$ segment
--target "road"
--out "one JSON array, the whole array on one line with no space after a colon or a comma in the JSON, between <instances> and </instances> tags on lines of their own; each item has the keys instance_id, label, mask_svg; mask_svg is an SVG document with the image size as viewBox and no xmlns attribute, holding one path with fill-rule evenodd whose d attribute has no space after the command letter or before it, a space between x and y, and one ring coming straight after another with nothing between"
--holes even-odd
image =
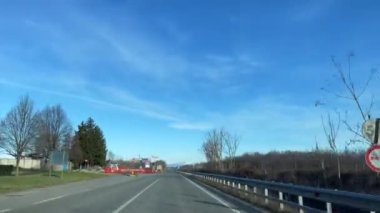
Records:
<instances>
[{"instance_id":1,"label":"road","mask_svg":"<svg viewBox=\"0 0 380 213\"><path fill-rule=\"evenodd\" d=\"M222 193L218 191L189 179L180 174L173 172L162 173L164 174L142 175L137 177L119 176L115 176L88 181L80 182L57 186L3 195L0 196L0 213L9 212L83 212L102 213L106 212L115 213L121 213L125 212L132 213L152 213L156 212L175 213L183 213L206 212L214 213L261 212L261 211L250 205Z\"/></svg>"}]
</instances>

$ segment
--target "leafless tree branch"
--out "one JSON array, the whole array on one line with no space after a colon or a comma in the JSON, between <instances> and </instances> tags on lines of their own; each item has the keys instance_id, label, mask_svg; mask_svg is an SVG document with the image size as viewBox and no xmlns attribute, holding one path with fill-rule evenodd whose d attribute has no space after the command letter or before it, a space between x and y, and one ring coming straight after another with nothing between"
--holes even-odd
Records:
<instances>
[{"instance_id":1,"label":"leafless tree branch","mask_svg":"<svg viewBox=\"0 0 380 213\"><path fill-rule=\"evenodd\" d=\"M1 121L0 126L0 148L6 151L10 155L16 158L16 176L19 172L19 163L21 158L25 152L30 151L31 144L36 137L37 133L36 131L37 121L33 108L33 101L27 96L23 96L20 100L17 105L8 112L5 118Z\"/></svg>"},{"instance_id":2,"label":"leafless tree branch","mask_svg":"<svg viewBox=\"0 0 380 213\"><path fill-rule=\"evenodd\" d=\"M331 149L335 154L337 159L338 171L338 176L339 180L341 179L340 160L338 150L338 148L336 144L336 140L339 132L341 120L340 114L337 111L336 113L336 120L334 120L331 116L329 112L327 115L327 122L322 115L321 117L323 129L327 140L329 145Z\"/></svg>"}]
</instances>

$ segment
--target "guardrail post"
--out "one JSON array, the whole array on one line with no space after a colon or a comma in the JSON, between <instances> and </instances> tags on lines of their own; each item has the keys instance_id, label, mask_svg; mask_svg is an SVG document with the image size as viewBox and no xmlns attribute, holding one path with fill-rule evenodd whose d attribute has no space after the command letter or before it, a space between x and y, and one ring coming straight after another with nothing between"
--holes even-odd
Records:
<instances>
[{"instance_id":1,"label":"guardrail post","mask_svg":"<svg viewBox=\"0 0 380 213\"><path fill-rule=\"evenodd\" d=\"M283 198L283 194L280 190L279 192L279 196L280 204L280 211L283 211L284 209Z\"/></svg>"},{"instance_id":2,"label":"guardrail post","mask_svg":"<svg viewBox=\"0 0 380 213\"><path fill-rule=\"evenodd\" d=\"M241 187L241 184L239 182L238 184L238 188L240 191Z\"/></svg>"},{"instance_id":3,"label":"guardrail post","mask_svg":"<svg viewBox=\"0 0 380 213\"><path fill-rule=\"evenodd\" d=\"M299 206L301 206L299 210L299 213L304 213L303 206L303 197L302 196L298 196L298 202Z\"/></svg>"},{"instance_id":4,"label":"guardrail post","mask_svg":"<svg viewBox=\"0 0 380 213\"><path fill-rule=\"evenodd\" d=\"M227 181L228 188L230 185L230 181Z\"/></svg>"},{"instance_id":5,"label":"guardrail post","mask_svg":"<svg viewBox=\"0 0 380 213\"><path fill-rule=\"evenodd\" d=\"M223 184L226 185L226 181L224 180L223 179Z\"/></svg>"},{"instance_id":6,"label":"guardrail post","mask_svg":"<svg viewBox=\"0 0 380 213\"><path fill-rule=\"evenodd\" d=\"M265 200L265 204L268 204L269 203L268 196L268 190L266 187L264 190Z\"/></svg>"},{"instance_id":7,"label":"guardrail post","mask_svg":"<svg viewBox=\"0 0 380 213\"><path fill-rule=\"evenodd\" d=\"M326 204L326 212L328 213L332 213L332 204L328 202Z\"/></svg>"},{"instance_id":8,"label":"guardrail post","mask_svg":"<svg viewBox=\"0 0 380 213\"><path fill-rule=\"evenodd\" d=\"M256 195L257 191L257 187L254 187L253 190L253 191Z\"/></svg>"},{"instance_id":9,"label":"guardrail post","mask_svg":"<svg viewBox=\"0 0 380 213\"><path fill-rule=\"evenodd\" d=\"M236 183L232 182L232 188L235 188L235 184Z\"/></svg>"},{"instance_id":10,"label":"guardrail post","mask_svg":"<svg viewBox=\"0 0 380 213\"><path fill-rule=\"evenodd\" d=\"M244 187L245 191L248 191L248 185L245 185Z\"/></svg>"}]
</instances>

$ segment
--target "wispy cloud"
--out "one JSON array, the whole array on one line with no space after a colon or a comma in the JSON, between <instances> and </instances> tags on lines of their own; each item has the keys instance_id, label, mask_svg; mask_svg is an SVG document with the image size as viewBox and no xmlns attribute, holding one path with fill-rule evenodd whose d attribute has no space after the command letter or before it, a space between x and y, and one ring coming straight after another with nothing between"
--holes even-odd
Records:
<instances>
[{"instance_id":1,"label":"wispy cloud","mask_svg":"<svg viewBox=\"0 0 380 213\"><path fill-rule=\"evenodd\" d=\"M234 111L228 113L212 112L207 112L206 118L198 122L208 124L205 129L224 127L228 130L244 137L245 143L255 143L258 150L273 149L281 149L281 150L300 147L309 148L314 145L314 137L318 135L318 138L323 139L320 120L321 111L313 106L312 103L308 106L294 103L290 100L276 96L270 97L260 97L248 104ZM341 141L343 145L345 141Z\"/></svg>"},{"instance_id":2,"label":"wispy cloud","mask_svg":"<svg viewBox=\"0 0 380 213\"><path fill-rule=\"evenodd\" d=\"M186 31L178 25L175 21L162 18L160 19L158 19L157 22L160 27L164 29L164 30L170 37L174 39L176 44L179 45L180 45L189 41L191 38L192 37L190 32L188 31Z\"/></svg>"},{"instance_id":3,"label":"wispy cloud","mask_svg":"<svg viewBox=\"0 0 380 213\"><path fill-rule=\"evenodd\" d=\"M35 86L28 85L21 83L10 81L4 79L0 79L0 84L7 86L14 87L22 89L25 89L29 91L34 91L47 94L56 95L63 97L80 100L85 102L102 105L102 106L114 108L132 113L134 113L153 118L163 120L170 121L174 121L179 120L173 115L167 114L166 112L162 112L156 109L153 109L154 104L143 101L131 96L129 97L127 102L121 103L117 103L110 101L105 101L108 99L102 98L104 99L95 98L83 95L79 95L71 93L48 89ZM116 96L121 97L120 94L112 94L108 93L108 95Z\"/></svg>"},{"instance_id":4,"label":"wispy cloud","mask_svg":"<svg viewBox=\"0 0 380 213\"><path fill-rule=\"evenodd\" d=\"M314 20L314 19L323 17L331 8L334 3L334 1L326 0L320 0L318 1L303 1L303 3L299 4L298 3L293 12L292 19L296 21L309 21Z\"/></svg>"},{"instance_id":5,"label":"wispy cloud","mask_svg":"<svg viewBox=\"0 0 380 213\"><path fill-rule=\"evenodd\" d=\"M10 58L15 63L9 64L9 57L4 57L4 62L8 63L8 67L16 67L6 72L9 74L13 72L17 75L26 76L31 70L36 71L32 77L14 81L8 75L0 75L0 84L43 93L80 100L86 102L99 104L103 106L115 108L132 113L169 122L168 126L175 129L188 130L205 130L214 126L206 122L197 122L184 112L178 111L173 103L157 103L150 101L148 96L142 98L135 95L119 84L109 87L114 82L105 82L92 78L94 72L108 72L108 70L98 70L96 66L97 62L101 61L109 65L120 63L122 69L112 70L112 75L119 77L121 73L139 73L152 84L158 83L158 97L160 92L164 93L167 86L179 91L189 85L193 88L204 82L212 86L221 82L229 82L233 76L239 76L245 73L253 72L262 64L249 55L238 54L240 55L229 54L221 55L211 54L189 58L183 56L183 52L164 45L155 38L138 31L124 30L116 30L113 25L85 15L72 13L71 17L62 17L63 21L58 24L51 24L49 20L39 21L27 18L24 22L27 28L32 28L33 36L43 36L35 48L41 48L37 51L47 51L53 53L53 59L60 62L38 67L38 73L35 64L14 58ZM187 34L171 22L161 22L162 27L183 43L187 41ZM229 93L237 93L241 88L238 84L229 86ZM10 47L15 50L15 56L25 50L16 43L16 48ZM68 27L74 27L69 32ZM122 82L127 79L118 79ZM45 85L43 87L34 85Z\"/></svg>"},{"instance_id":6,"label":"wispy cloud","mask_svg":"<svg viewBox=\"0 0 380 213\"><path fill-rule=\"evenodd\" d=\"M106 86L102 86L94 88L101 94L102 98L103 96L107 100L111 99L116 101L113 102L125 106L127 106L140 114L148 116L153 118L157 118L162 120L173 121L178 121L181 116L178 112L173 112L173 110L170 110L170 106L168 106L162 103L156 103L139 98L127 91L119 89L114 87Z\"/></svg>"},{"instance_id":7,"label":"wispy cloud","mask_svg":"<svg viewBox=\"0 0 380 213\"><path fill-rule=\"evenodd\" d=\"M169 81L175 86L182 86L188 84L193 78L210 81L216 83L229 80L233 76L252 73L256 72L263 63L259 61L249 54L232 54L224 55L208 54L190 58L185 57L186 50L176 48L176 44L182 42L186 42L188 35L171 22L164 22L158 22L167 30L175 36L177 41L164 45L163 41L160 41L155 38L144 35L138 31L129 31L125 32L126 36L122 37L112 29L105 23L97 22L97 25L87 24L92 32L103 40L118 53L119 58L130 68L128 72L137 72L143 74L151 79L165 84Z\"/></svg>"},{"instance_id":8,"label":"wispy cloud","mask_svg":"<svg viewBox=\"0 0 380 213\"><path fill-rule=\"evenodd\" d=\"M132 71L140 72L149 77L152 77L157 80L166 80L169 78L174 78L188 70L189 66L188 61L176 54L170 54L165 51L165 48L160 47L148 38L144 37L130 35L126 37L121 38L111 30L105 27L103 28L97 27L93 30L109 44L112 48L118 52L121 60L125 62L126 65L130 66Z\"/></svg>"},{"instance_id":9,"label":"wispy cloud","mask_svg":"<svg viewBox=\"0 0 380 213\"><path fill-rule=\"evenodd\" d=\"M213 128L213 126L209 124L205 123L201 123L193 122L195 123L189 122L185 122L181 121L179 122L171 123L170 122L169 127L176 129L185 130L198 130L203 131L208 130L212 128Z\"/></svg>"},{"instance_id":10,"label":"wispy cloud","mask_svg":"<svg viewBox=\"0 0 380 213\"><path fill-rule=\"evenodd\" d=\"M242 75L253 74L258 72L260 67L263 66L262 62L258 62L254 57L246 55L221 55L209 54L204 57L205 59L200 65L204 71L196 74L211 81L218 82L230 81L238 76L241 77Z\"/></svg>"}]
</instances>

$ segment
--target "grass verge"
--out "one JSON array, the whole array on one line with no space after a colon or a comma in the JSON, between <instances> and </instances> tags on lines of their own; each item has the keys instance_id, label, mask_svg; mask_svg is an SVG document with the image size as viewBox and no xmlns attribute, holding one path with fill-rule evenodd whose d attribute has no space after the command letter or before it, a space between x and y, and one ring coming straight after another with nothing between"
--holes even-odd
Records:
<instances>
[{"instance_id":1,"label":"grass verge","mask_svg":"<svg viewBox=\"0 0 380 213\"><path fill-rule=\"evenodd\" d=\"M47 173L43 173L26 175L18 176L19 177L13 176L0 176L0 193L4 193L25 190L35 188L47 187L48 186L63 184L67 183L98 178L104 177L107 175L95 173L73 172L66 172L63 174L63 178L60 177L61 173L53 173L50 178Z\"/></svg>"}]
</instances>

